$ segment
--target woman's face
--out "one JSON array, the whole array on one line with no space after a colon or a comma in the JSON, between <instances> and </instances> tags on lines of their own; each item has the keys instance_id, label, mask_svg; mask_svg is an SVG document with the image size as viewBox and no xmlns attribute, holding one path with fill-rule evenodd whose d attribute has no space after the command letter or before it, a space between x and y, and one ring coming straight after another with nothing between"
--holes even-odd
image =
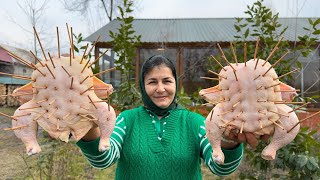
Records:
<instances>
[{"instance_id":1,"label":"woman's face","mask_svg":"<svg viewBox=\"0 0 320 180\"><path fill-rule=\"evenodd\" d=\"M170 68L163 64L155 67L148 72L145 76L144 81L145 89L147 94L153 102L156 105L161 108L166 108L170 105L174 98L176 91L176 84L175 79Z\"/></svg>"}]
</instances>

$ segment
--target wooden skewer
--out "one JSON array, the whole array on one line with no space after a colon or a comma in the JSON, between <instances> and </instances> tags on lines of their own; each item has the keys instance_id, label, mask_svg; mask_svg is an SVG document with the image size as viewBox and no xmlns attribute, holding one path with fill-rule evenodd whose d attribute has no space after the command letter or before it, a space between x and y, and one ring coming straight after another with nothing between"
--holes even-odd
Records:
<instances>
[{"instance_id":1,"label":"wooden skewer","mask_svg":"<svg viewBox=\"0 0 320 180\"><path fill-rule=\"evenodd\" d=\"M280 85L282 83L278 83L267 87L264 88L266 89L276 86Z\"/></svg>"},{"instance_id":2,"label":"wooden skewer","mask_svg":"<svg viewBox=\"0 0 320 180\"><path fill-rule=\"evenodd\" d=\"M16 130L21 129L29 126L27 125L23 125L21 126L14 127L10 128L8 128L2 129L6 131L12 130Z\"/></svg>"},{"instance_id":3,"label":"wooden skewer","mask_svg":"<svg viewBox=\"0 0 320 180\"><path fill-rule=\"evenodd\" d=\"M24 60L18 56L14 54L9 51L6 50L6 51L8 54L10 56L24 64L29 67L33 69L35 68L31 66L30 63Z\"/></svg>"},{"instance_id":4,"label":"wooden skewer","mask_svg":"<svg viewBox=\"0 0 320 180\"><path fill-rule=\"evenodd\" d=\"M255 78L253 79L255 80L257 79L262 76L260 75L259 75Z\"/></svg>"},{"instance_id":5,"label":"wooden skewer","mask_svg":"<svg viewBox=\"0 0 320 180\"><path fill-rule=\"evenodd\" d=\"M87 79L90 77L88 75L87 77L83 79L80 83L81 84Z\"/></svg>"},{"instance_id":6,"label":"wooden skewer","mask_svg":"<svg viewBox=\"0 0 320 180\"><path fill-rule=\"evenodd\" d=\"M71 37L68 24L67 22L66 24L68 36L70 46L70 50L72 48L72 44ZM71 52L70 55L71 57Z\"/></svg>"},{"instance_id":7,"label":"wooden skewer","mask_svg":"<svg viewBox=\"0 0 320 180\"><path fill-rule=\"evenodd\" d=\"M227 78L217 73L210 70L209 71L209 72L218 76L222 78L227 79Z\"/></svg>"},{"instance_id":8,"label":"wooden skewer","mask_svg":"<svg viewBox=\"0 0 320 180\"><path fill-rule=\"evenodd\" d=\"M281 116L289 117L289 115L287 115L277 112L270 110L268 111L276 114L277 114Z\"/></svg>"},{"instance_id":9,"label":"wooden skewer","mask_svg":"<svg viewBox=\"0 0 320 180\"><path fill-rule=\"evenodd\" d=\"M71 42L72 56L73 60L75 58L74 55L74 48L73 35L73 29L74 28L70 27L71 31Z\"/></svg>"},{"instance_id":10,"label":"wooden skewer","mask_svg":"<svg viewBox=\"0 0 320 180\"><path fill-rule=\"evenodd\" d=\"M293 70L280 76L279 77L274 79L274 80L279 79L287 75L299 70L300 69L297 69Z\"/></svg>"},{"instance_id":11,"label":"wooden skewer","mask_svg":"<svg viewBox=\"0 0 320 180\"><path fill-rule=\"evenodd\" d=\"M216 105L214 103L210 102L206 103L205 103L200 106L202 106L213 105L211 104Z\"/></svg>"},{"instance_id":12,"label":"wooden skewer","mask_svg":"<svg viewBox=\"0 0 320 180\"><path fill-rule=\"evenodd\" d=\"M62 118L63 120L67 118L71 113L69 113Z\"/></svg>"},{"instance_id":13,"label":"wooden skewer","mask_svg":"<svg viewBox=\"0 0 320 180\"><path fill-rule=\"evenodd\" d=\"M55 68L55 66L53 62L52 58L49 52L48 51L48 55L54 68Z\"/></svg>"},{"instance_id":14,"label":"wooden skewer","mask_svg":"<svg viewBox=\"0 0 320 180\"><path fill-rule=\"evenodd\" d=\"M69 60L70 64L69 62L70 66L72 66L72 53L71 55L72 51L70 47L69 49L69 51L70 57L69 55Z\"/></svg>"},{"instance_id":15,"label":"wooden skewer","mask_svg":"<svg viewBox=\"0 0 320 180\"><path fill-rule=\"evenodd\" d=\"M45 65L49 71L50 73L53 77L55 80L55 77L51 70L50 69L46 63Z\"/></svg>"},{"instance_id":16,"label":"wooden skewer","mask_svg":"<svg viewBox=\"0 0 320 180\"><path fill-rule=\"evenodd\" d=\"M299 92L301 90L297 89L295 90L276 90L273 92Z\"/></svg>"},{"instance_id":17,"label":"wooden skewer","mask_svg":"<svg viewBox=\"0 0 320 180\"><path fill-rule=\"evenodd\" d=\"M226 70L222 64L212 55L210 56L221 66L224 71L226 71Z\"/></svg>"},{"instance_id":18,"label":"wooden skewer","mask_svg":"<svg viewBox=\"0 0 320 180\"><path fill-rule=\"evenodd\" d=\"M283 130L284 130L284 127L277 123L277 122L270 119L267 119L272 122Z\"/></svg>"},{"instance_id":19,"label":"wooden skewer","mask_svg":"<svg viewBox=\"0 0 320 180\"><path fill-rule=\"evenodd\" d=\"M87 49L89 45L89 44L88 42L84 51L81 59L80 64L82 64L82 62L85 56Z\"/></svg>"},{"instance_id":20,"label":"wooden skewer","mask_svg":"<svg viewBox=\"0 0 320 180\"><path fill-rule=\"evenodd\" d=\"M243 113L242 111L237 115L235 116L238 117Z\"/></svg>"},{"instance_id":21,"label":"wooden skewer","mask_svg":"<svg viewBox=\"0 0 320 180\"><path fill-rule=\"evenodd\" d=\"M86 64L85 64L81 72L82 74L83 72L87 66L90 61L90 60L89 58Z\"/></svg>"},{"instance_id":22,"label":"wooden skewer","mask_svg":"<svg viewBox=\"0 0 320 180\"><path fill-rule=\"evenodd\" d=\"M233 109L229 110L217 115L217 116L221 116L228 113L233 112Z\"/></svg>"},{"instance_id":23,"label":"wooden skewer","mask_svg":"<svg viewBox=\"0 0 320 180\"><path fill-rule=\"evenodd\" d=\"M88 52L87 56L89 56L91 52L100 38L100 35L99 35L96 40L96 42L95 40L93 45Z\"/></svg>"},{"instance_id":24,"label":"wooden skewer","mask_svg":"<svg viewBox=\"0 0 320 180\"><path fill-rule=\"evenodd\" d=\"M260 38L258 37L255 48L254 57L254 61L256 58L256 54L257 56L259 42Z\"/></svg>"},{"instance_id":25,"label":"wooden skewer","mask_svg":"<svg viewBox=\"0 0 320 180\"><path fill-rule=\"evenodd\" d=\"M28 114L23 114L14 116L10 116L15 118L19 117L28 116L32 114L30 113L26 113Z\"/></svg>"},{"instance_id":26,"label":"wooden skewer","mask_svg":"<svg viewBox=\"0 0 320 180\"><path fill-rule=\"evenodd\" d=\"M236 81L238 81L237 74L236 76L236 71L233 71L233 72L235 76Z\"/></svg>"},{"instance_id":27,"label":"wooden skewer","mask_svg":"<svg viewBox=\"0 0 320 180\"><path fill-rule=\"evenodd\" d=\"M56 130L60 130L60 119L57 119L57 125Z\"/></svg>"},{"instance_id":28,"label":"wooden skewer","mask_svg":"<svg viewBox=\"0 0 320 180\"><path fill-rule=\"evenodd\" d=\"M29 77L23 76L12 74L1 72L0 71L0 75L4 75L13 77L14 78L20 79L33 80Z\"/></svg>"},{"instance_id":29,"label":"wooden skewer","mask_svg":"<svg viewBox=\"0 0 320 180\"><path fill-rule=\"evenodd\" d=\"M219 78L215 78L205 77L199 77L202 79L215 80L219 81L220 79Z\"/></svg>"},{"instance_id":30,"label":"wooden skewer","mask_svg":"<svg viewBox=\"0 0 320 180\"><path fill-rule=\"evenodd\" d=\"M47 86L34 86L31 88L40 89L47 89Z\"/></svg>"},{"instance_id":31,"label":"wooden skewer","mask_svg":"<svg viewBox=\"0 0 320 180\"><path fill-rule=\"evenodd\" d=\"M88 111L91 111L89 110L91 109L87 108L81 106L79 107Z\"/></svg>"},{"instance_id":32,"label":"wooden skewer","mask_svg":"<svg viewBox=\"0 0 320 180\"><path fill-rule=\"evenodd\" d=\"M57 100L55 99L50 102L49 103L50 106L52 104Z\"/></svg>"},{"instance_id":33,"label":"wooden skewer","mask_svg":"<svg viewBox=\"0 0 320 180\"><path fill-rule=\"evenodd\" d=\"M89 90L90 90L95 86L92 86L90 87L83 92L79 94L81 95L88 91Z\"/></svg>"},{"instance_id":34,"label":"wooden skewer","mask_svg":"<svg viewBox=\"0 0 320 180\"><path fill-rule=\"evenodd\" d=\"M293 109L294 110L289 111L288 113L294 112L296 110L300 109L305 106L311 103L312 102L308 102L298 107Z\"/></svg>"},{"instance_id":35,"label":"wooden skewer","mask_svg":"<svg viewBox=\"0 0 320 180\"><path fill-rule=\"evenodd\" d=\"M44 112L40 114L40 115L33 119L33 121L36 121L46 113L47 112Z\"/></svg>"},{"instance_id":36,"label":"wooden skewer","mask_svg":"<svg viewBox=\"0 0 320 180\"><path fill-rule=\"evenodd\" d=\"M71 76L66 69L62 66L61 66L63 70L67 73L67 74L70 78Z\"/></svg>"},{"instance_id":37,"label":"wooden skewer","mask_svg":"<svg viewBox=\"0 0 320 180\"><path fill-rule=\"evenodd\" d=\"M0 115L10 118L17 121L18 119L12 116L10 116L4 113L0 112Z\"/></svg>"},{"instance_id":38,"label":"wooden skewer","mask_svg":"<svg viewBox=\"0 0 320 180\"><path fill-rule=\"evenodd\" d=\"M93 61L88 67L89 68L98 61L99 61L99 60L108 50L107 48L107 50L103 52L100 56Z\"/></svg>"},{"instance_id":39,"label":"wooden skewer","mask_svg":"<svg viewBox=\"0 0 320 180\"><path fill-rule=\"evenodd\" d=\"M233 56L235 60L237 66L238 66L238 62L236 54L234 49L233 44L234 43L230 42L230 46L232 50Z\"/></svg>"},{"instance_id":40,"label":"wooden skewer","mask_svg":"<svg viewBox=\"0 0 320 180\"><path fill-rule=\"evenodd\" d=\"M35 33L40 46L44 57L46 61L48 61L45 53L43 48L39 37L35 27L33 25L34 33Z\"/></svg>"},{"instance_id":41,"label":"wooden skewer","mask_svg":"<svg viewBox=\"0 0 320 180\"><path fill-rule=\"evenodd\" d=\"M95 119L90 118L85 115L81 114L78 115L80 116L87 119L91 121L96 121L99 120L95 118Z\"/></svg>"},{"instance_id":42,"label":"wooden skewer","mask_svg":"<svg viewBox=\"0 0 320 180\"><path fill-rule=\"evenodd\" d=\"M211 112L210 121L212 121L213 113L213 109Z\"/></svg>"},{"instance_id":43,"label":"wooden skewer","mask_svg":"<svg viewBox=\"0 0 320 180\"><path fill-rule=\"evenodd\" d=\"M260 86L260 87L255 90L258 90L260 89L264 86Z\"/></svg>"},{"instance_id":44,"label":"wooden skewer","mask_svg":"<svg viewBox=\"0 0 320 180\"><path fill-rule=\"evenodd\" d=\"M19 110L26 110L31 109L40 108L42 106L32 106L34 107L23 108L19 108Z\"/></svg>"},{"instance_id":45,"label":"wooden skewer","mask_svg":"<svg viewBox=\"0 0 320 180\"><path fill-rule=\"evenodd\" d=\"M219 44L220 43L217 44L222 55L223 59L227 62L228 66L230 66L235 72L236 70L230 63L227 59L222 49Z\"/></svg>"},{"instance_id":46,"label":"wooden skewer","mask_svg":"<svg viewBox=\"0 0 320 180\"><path fill-rule=\"evenodd\" d=\"M44 99L42 100L41 100L35 103L37 104L48 101L48 99Z\"/></svg>"},{"instance_id":47,"label":"wooden skewer","mask_svg":"<svg viewBox=\"0 0 320 180\"><path fill-rule=\"evenodd\" d=\"M246 68L247 56L247 45L248 44L244 43L244 60L245 66Z\"/></svg>"},{"instance_id":48,"label":"wooden skewer","mask_svg":"<svg viewBox=\"0 0 320 180\"><path fill-rule=\"evenodd\" d=\"M237 106L239 103L240 105L240 101L239 101L232 106L233 108Z\"/></svg>"},{"instance_id":49,"label":"wooden skewer","mask_svg":"<svg viewBox=\"0 0 320 180\"><path fill-rule=\"evenodd\" d=\"M57 108L55 109L48 115L47 119L51 118L55 113L58 109Z\"/></svg>"},{"instance_id":50,"label":"wooden skewer","mask_svg":"<svg viewBox=\"0 0 320 180\"><path fill-rule=\"evenodd\" d=\"M261 65L263 66L269 61L272 56L276 51L277 50L280 48L276 47L271 51L271 52L265 61L264 64Z\"/></svg>"},{"instance_id":51,"label":"wooden skewer","mask_svg":"<svg viewBox=\"0 0 320 180\"><path fill-rule=\"evenodd\" d=\"M257 61L256 62L254 70L255 69L256 70L258 63L258 62L260 58L258 57Z\"/></svg>"},{"instance_id":52,"label":"wooden skewer","mask_svg":"<svg viewBox=\"0 0 320 180\"><path fill-rule=\"evenodd\" d=\"M303 104L303 102L275 102L275 104Z\"/></svg>"},{"instance_id":53,"label":"wooden skewer","mask_svg":"<svg viewBox=\"0 0 320 180\"><path fill-rule=\"evenodd\" d=\"M95 76L108 72L112 70L115 70L117 68L115 67L108 69L95 74L92 75Z\"/></svg>"},{"instance_id":54,"label":"wooden skewer","mask_svg":"<svg viewBox=\"0 0 320 180\"><path fill-rule=\"evenodd\" d=\"M244 125L244 123L246 122L242 121L240 132L240 134L242 134Z\"/></svg>"},{"instance_id":55,"label":"wooden skewer","mask_svg":"<svg viewBox=\"0 0 320 180\"><path fill-rule=\"evenodd\" d=\"M39 70L40 75L41 74L45 77L47 76L42 72L41 72L39 68L37 68L33 63L32 65L38 72Z\"/></svg>"},{"instance_id":56,"label":"wooden skewer","mask_svg":"<svg viewBox=\"0 0 320 180\"><path fill-rule=\"evenodd\" d=\"M292 130L299 124L304 121L320 113L320 111L316 113L301 120L297 123L288 131L286 132L288 133Z\"/></svg>"},{"instance_id":57,"label":"wooden skewer","mask_svg":"<svg viewBox=\"0 0 320 180\"><path fill-rule=\"evenodd\" d=\"M260 129L263 129L263 126L261 120L260 119L258 120L260 125Z\"/></svg>"},{"instance_id":58,"label":"wooden skewer","mask_svg":"<svg viewBox=\"0 0 320 180\"><path fill-rule=\"evenodd\" d=\"M96 105L94 103L88 94L88 97L91 102L95 108L96 109L97 109Z\"/></svg>"},{"instance_id":59,"label":"wooden skewer","mask_svg":"<svg viewBox=\"0 0 320 180\"><path fill-rule=\"evenodd\" d=\"M45 67L43 63L42 63L40 59L38 59L38 58L30 49L30 52L34 57L42 66L43 67Z\"/></svg>"},{"instance_id":60,"label":"wooden skewer","mask_svg":"<svg viewBox=\"0 0 320 180\"><path fill-rule=\"evenodd\" d=\"M236 119L231 119L233 120L230 120L223 124L222 127L226 127L227 126ZM221 117L219 118L223 121L226 121L221 118Z\"/></svg>"},{"instance_id":61,"label":"wooden skewer","mask_svg":"<svg viewBox=\"0 0 320 180\"><path fill-rule=\"evenodd\" d=\"M29 93L23 93L15 94L1 95L0 97L11 96L15 97L27 95L37 94L32 92L31 92Z\"/></svg>"},{"instance_id":62,"label":"wooden skewer","mask_svg":"<svg viewBox=\"0 0 320 180\"><path fill-rule=\"evenodd\" d=\"M60 58L61 57L60 54L60 45L59 32L58 27L56 27L57 35L58 49L58 57Z\"/></svg>"},{"instance_id":63,"label":"wooden skewer","mask_svg":"<svg viewBox=\"0 0 320 180\"><path fill-rule=\"evenodd\" d=\"M71 81L70 89L73 89L73 82L74 78L72 76Z\"/></svg>"},{"instance_id":64,"label":"wooden skewer","mask_svg":"<svg viewBox=\"0 0 320 180\"><path fill-rule=\"evenodd\" d=\"M279 49L278 47L280 43L284 37L282 36L279 41L278 41L276 45L273 49L268 57L265 62L262 66L264 66L269 60L274 53L275 51Z\"/></svg>"},{"instance_id":65,"label":"wooden skewer","mask_svg":"<svg viewBox=\"0 0 320 180\"><path fill-rule=\"evenodd\" d=\"M264 77L268 72L269 71L277 65L289 52L288 50L278 61L277 59L277 62L270 66L270 67L262 76Z\"/></svg>"}]
</instances>

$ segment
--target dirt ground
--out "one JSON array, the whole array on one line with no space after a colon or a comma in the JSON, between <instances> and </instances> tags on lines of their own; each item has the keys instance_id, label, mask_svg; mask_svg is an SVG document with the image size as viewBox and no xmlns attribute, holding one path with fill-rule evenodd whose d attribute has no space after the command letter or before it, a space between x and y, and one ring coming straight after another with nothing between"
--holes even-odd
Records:
<instances>
[{"instance_id":1,"label":"dirt ground","mask_svg":"<svg viewBox=\"0 0 320 180\"><path fill-rule=\"evenodd\" d=\"M5 131L2 129L6 128L11 127L11 121L10 119L3 116L0 116L0 169L0 179L16 179L23 176L28 173L28 168L26 168L27 166L24 161L25 153L25 148L21 141L15 136L13 131ZM12 115L14 111L13 110L15 109L11 108L0 108L0 112L3 112L7 114Z\"/></svg>"}]
</instances>

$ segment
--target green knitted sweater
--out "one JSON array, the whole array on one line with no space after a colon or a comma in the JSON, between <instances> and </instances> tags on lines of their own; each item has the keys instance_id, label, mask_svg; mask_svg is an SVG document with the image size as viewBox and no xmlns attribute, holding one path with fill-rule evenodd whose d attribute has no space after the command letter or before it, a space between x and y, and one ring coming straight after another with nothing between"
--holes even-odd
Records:
<instances>
[{"instance_id":1,"label":"green knitted sweater","mask_svg":"<svg viewBox=\"0 0 320 180\"><path fill-rule=\"evenodd\" d=\"M122 152L118 164L116 175L118 179L175 179L179 178L184 179L201 179L200 162L200 148L198 142L199 136L198 138L199 129L193 127L197 127L197 121L204 121L196 116L197 115L186 110L172 110L169 115L162 119L166 124L164 128L165 132L164 132L161 140L158 139L158 135L152 122L147 120L150 119L150 114L141 108L130 111L126 111L121 115L124 117L128 117L126 123L127 127L126 132L131 136L126 136Z\"/></svg>"},{"instance_id":2,"label":"green knitted sweater","mask_svg":"<svg viewBox=\"0 0 320 180\"><path fill-rule=\"evenodd\" d=\"M118 159L118 163L116 173L116 179L135 179L139 180L144 179L150 179L154 180L159 179L202 179L200 167L201 158L203 158L212 172L220 176L227 175L235 171L241 162L243 146L241 145L233 150L223 150L226 156L225 165L219 165L213 162L211 158L212 149L205 135L204 118L200 115L184 109L178 109L172 110L165 116L158 120L156 115L142 107L131 110L124 111L118 116L115 129L111 137L111 149L106 152L99 152L97 149L99 139L91 142L87 142L79 141L77 144L93 166L97 168L105 168L110 166Z\"/></svg>"}]
</instances>

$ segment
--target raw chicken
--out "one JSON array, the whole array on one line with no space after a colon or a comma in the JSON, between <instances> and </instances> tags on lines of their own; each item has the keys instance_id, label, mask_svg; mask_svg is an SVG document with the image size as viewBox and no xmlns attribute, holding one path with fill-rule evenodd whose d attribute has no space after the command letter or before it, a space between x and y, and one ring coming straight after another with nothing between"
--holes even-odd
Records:
<instances>
[{"instance_id":1,"label":"raw chicken","mask_svg":"<svg viewBox=\"0 0 320 180\"><path fill-rule=\"evenodd\" d=\"M209 102L216 105L207 117L206 122L207 136L213 149L212 157L218 164L223 164L224 160L224 155L221 150L221 141L223 134L232 130L236 131L240 133L247 132L252 132L258 137L265 134L272 135L272 139L269 145L265 147L262 153L262 157L267 160L271 160L275 159L276 151L282 147L290 143L298 133L300 128L299 121L295 113L286 103L290 102L296 94L295 89L279 81L277 74L270 63L261 59L253 59L245 63L238 63L230 64L222 69L219 74L219 84L213 88L204 89L199 92L200 96Z\"/></svg>"},{"instance_id":2,"label":"raw chicken","mask_svg":"<svg viewBox=\"0 0 320 180\"><path fill-rule=\"evenodd\" d=\"M26 147L27 155L38 154L41 150L36 138L38 126L39 125L53 137L63 141L68 142L70 137L78 141L96 124L100 129L101 133L101 137L98 150L102 151L106 150L110 147L110 143L109 139L115 125L115 112L113 108L101 99L106 98L112 93L113 89L112 85L106 84L94 76L88 62L90 61L82 57L64 57L50 57L50 59L34 65L34 71L32 75L30 83L14 91L12 95L23 103L14 113L12 124L14 132L18 138L22 140Z\"/></svg>"}]
</instances>

